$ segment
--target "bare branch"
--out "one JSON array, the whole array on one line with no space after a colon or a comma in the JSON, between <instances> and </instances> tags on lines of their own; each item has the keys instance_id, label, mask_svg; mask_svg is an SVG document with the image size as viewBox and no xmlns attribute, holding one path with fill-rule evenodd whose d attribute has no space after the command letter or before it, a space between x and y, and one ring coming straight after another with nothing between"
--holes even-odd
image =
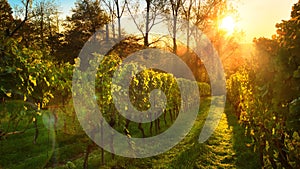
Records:
<instances>
[{"instance_id":1,"label":"bare branch","mask_svg":"<svg viewBox=\"0 0 300 169\"><path fill-rule=\"evenodd\" d=\"M26 3L24 4L25 6L25 15L23 21L10 33L8 37L12 37L25 23L28 19L29 6L30 0L26 0Z\"/></svg>"},{"instance_id":2,"label":"bare branch","mask_svg":"<svg viewBox=\"0 0 300 169\"><path fill-rule=\"evenodd\" d=\"M160 41L164 38L167 38L169 36L167 35L162 35L164 36L160 36L157 40L153 41L150 43L149 42L149 46L156 43Z\"/></svg>"},{"instance_id":3,"label":"bare branch","mask_svg":"<svg viewBox=\"0 0 300 169\"><path fill-rule=\"evenodd\" d=\"M127 1L125 1L123 5L122 10L120 16L120 18L123 14L125 10L125 7L127 3Z\"/></svg>"},{"instance_id":4,"label":"bare branch","mask_svg":"<svg viewBox=\"0 0 300 169\"><path fill-rule=\"evenodd\" d=\"M127 0L124 2L127 4L127 8L130 15L134 22L134 23L139 31L141 32L143 37L145 36L143 31L141 27L139 26L132 13L128 5Z\"/></svg>"}]
</instances>

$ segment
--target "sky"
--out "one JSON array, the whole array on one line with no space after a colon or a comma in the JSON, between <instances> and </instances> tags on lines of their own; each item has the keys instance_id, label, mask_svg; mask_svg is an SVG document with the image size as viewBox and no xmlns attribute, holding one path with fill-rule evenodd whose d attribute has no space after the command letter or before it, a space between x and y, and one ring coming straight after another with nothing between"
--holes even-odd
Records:
<instances>
[{"instance_id":1,"label":"sky","mask_svg":"<svg viewBox=\"0 0 300 169\"><path fill-rule=\"evenodd\" d=\"M240 0L240 3L237 4L237 9L240 15L240 19L239 23L238 23L245 33L245 41L250 42L252 41L254 37L264 37L271 38L272 35L276 33L276 26L275 28L276 23L280 23L282 20L286 20L290 19L290 15L292 8L293 4L297 3L299 0Z\"/></svg>"},{"instance_id":2,"label":"sky","mask_svg":"<svg viewBox=\"0 0 300 169\"><path fill-rule=\"evenodd\" d=\"M245 33L244 42L252 42L254 37L264 37L271 38L272 35L276 33L275 25L283 20L287 20L290 18L290 14L292 7L298 0L239 0L236 2L232 0L233 4L237 8L239 15L239 19L237 24L239 28ZM61 11L63 16L71 15L70 10L74 5L75 0L56 0L59 6L59 10ZM12 6L20 4L21 0L8 0Z\"/></svg>"}]
</instances>

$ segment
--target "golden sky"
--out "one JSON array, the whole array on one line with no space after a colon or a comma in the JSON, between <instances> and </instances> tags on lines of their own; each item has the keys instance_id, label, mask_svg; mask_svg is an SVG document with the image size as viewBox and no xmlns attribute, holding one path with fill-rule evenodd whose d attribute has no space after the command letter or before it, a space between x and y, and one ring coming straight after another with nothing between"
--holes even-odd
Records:
<instances>
[{"instance_id":1,"label":"golden sky","mask_svg":"<svg viewBox=\"0 0 300 169\"><path fill-rule=\"evenodd\" d=\"M299 1L297 0L232 0L233 4L237 8L239 15L239 29L242 29L245 34L244 42L248 43L252 41L254 37L263 37L272 38L270 37L277 32L275 27L276 23L280 23L282 20L286 20L290 18L290 13L293 5ZM64 12L64 13L71 14L67 10L74 6L74 0L69 0L65 1L61 0L58 0Z\"/></svg>"},{"instance_id":2,"label":"golden sky","mask_svg":"<svg viewBox=\"0 0 300 169\"><path fill-rule=\"evenodd\" d=\"M290 18L291 7L299 0L228 0L231 1L238 11L239 15L238 28L244 31L245 35L245 39L244 42L252 42L254 37L263 37L272 38L270 37L277 32L275 27L276 23L280 23L282 19L286 20ZM71 15L70 9L75 6L74 5L75 0L56 0L60 6L59 8L62 12L62 16ZM20 4L21 0L8 0L12 6Z\"/></svg>"},{"instance_id":3,"label":"golden sky","mask_svg":"<svg viewBox=\"0 0 300 169\"><path fill-rule=\"evenodd\" d=\"M299 0L240 0L240 2L236 4L240 17L239 26L245 33L245 42L252 42L254 37L263 37L272 38L270 37L277 32L275 27L276 23L280 23L282 19L283 20L289 20L293 4L297 3Z\"/></svg>"}]
</instances>

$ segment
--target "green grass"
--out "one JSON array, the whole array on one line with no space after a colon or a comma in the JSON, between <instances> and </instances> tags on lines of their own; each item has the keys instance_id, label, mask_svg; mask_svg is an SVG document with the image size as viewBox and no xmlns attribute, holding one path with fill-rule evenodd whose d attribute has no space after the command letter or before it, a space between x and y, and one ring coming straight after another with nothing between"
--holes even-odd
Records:
<instances>
[{"instance_id":1,"label":"green grass","mask_svg":"<svg viewBox=\"0 0 300 169\"><path fill-rule=\"evenodd\" d=\"M110 153L105 152L105 164L101 164L101 152L100 148L94 148L89 157L89 168L127 168L131 169L144 168L236 168L260 168L258 161L258 155L252 152L252 148L246 146L251 140L244 136L244 129L238 124L231 107L227 104L225 112L217 128L212 136L204 143L198 143L198 138L207 115L210 104L210 98L201 100L201 108L196 121L191 130L185 138L170 150L157 156L140 159L127 158L118 156L117 155L113 161ZM38 119L39 133L37 144L33 144L33 138L35 131L33 126L23 134L17 135L13 135L4 140L0 140L0 168L32 168L50 168L54 167L60 169L67 168L72 165L79 169L83 167L84 155L88 141L86 137L82 135L67 134L61 131L52 132L45 128L41 119ZM136 136L141 136L141 132L134 123L130 123L130 131ZM161 131L167 130L170 125L170 120L168 116L168 125L164 125L164 120L161 121ZM150 136L149 124L145 124L143 127L147 136ZM155 132L153 127L153 134Z\"/></svg>"},{"instance_id":2,"label":"green grass","mask_svg":"<svg viewBox=\"0 0 300 169\"><path fill-rule=\"evenodd\" d=\"M261 168L261 167L259 163L259 154L252 151L252 147L250 146L251 140L250 138L245 136L245 132L244 128L237 123L237 118L234 114L233 111L234 111L232 107L228 105L227 104L225 113L227 118L228 124L232 129L233 134L232 135L232 140L233 148L236 153L236 161L235 161L237 168L243 169L246 168L244 169L250 168L248 169L257 168Z\"/></svg>"},{"instance_id":3,"label":"green grass","mask_svg":"<svg viewBox=\"0 0 300 169\"><path fill-rule=\"evenodd\" d=\"M30 127L25 133L19 134L11 135L4 139L0 140L0 168L15 169L21 168L19 169L29 168L33 169L38 168L44 168L48 166L53 166L60 165L66 163L69 159L73 159L84 153L84 140L86 138L79 135L71 135L64 133L58 131L57 133L52 129L48 130L44 125L42 117L38 117L38 128L39 132L36 144L33 143L35 133L35 129L32 123ZM21 125L19 128L22 128L22 123Z\"/></svg>"},{"instance_id":4,"label":"green grass","mask_svg":"<svg viewBox=\"0 0 300 169\"><path fill-rule=\"evenodd\" d=\"M52 145L55 141L55 137L53 132L47 130L43 125L40 119L38 119L39 133L38 139L36 144L33 143L35 133L35 129L33 127L27 130L24 134L20 134L12 135L7 138L0 141L0 148L1 146L0 155L1 155L0 162L0 166L4 168L37 168L37 166L41 167L45 165L50 158L53 152Z\"/></svg>"}]
</instances>

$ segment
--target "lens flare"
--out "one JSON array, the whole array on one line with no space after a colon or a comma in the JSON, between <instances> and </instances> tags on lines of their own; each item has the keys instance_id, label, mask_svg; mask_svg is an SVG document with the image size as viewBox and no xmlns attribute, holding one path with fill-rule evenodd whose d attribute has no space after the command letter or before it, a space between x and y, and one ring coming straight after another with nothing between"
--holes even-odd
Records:
<instances>
[{"instance_id":1,"label":"lens flare","mask_svg":"<svg viewBox=\"0 0 300 169\"><path fill-rule=\"evenodd\" d=\"M234 19L232 18L234 17L228 16L224 18L223 18L221 22L219 27L221 27L219 28L225 31L229 34L232 34L234 31L236 24Z\"/></svg>"}]
</instances>

